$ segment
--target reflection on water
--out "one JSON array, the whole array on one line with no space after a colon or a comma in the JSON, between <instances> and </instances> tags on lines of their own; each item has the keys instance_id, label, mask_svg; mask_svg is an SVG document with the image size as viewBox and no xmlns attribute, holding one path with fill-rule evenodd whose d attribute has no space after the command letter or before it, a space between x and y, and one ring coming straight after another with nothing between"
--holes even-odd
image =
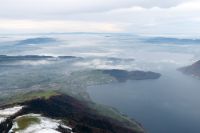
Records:
<instances>
[{"instance_id":1,"label":"reflection on water","mask_svg":"<svg viewBox=\"0 0 200 133\"><path fill-rule=\"evenodd\" d=\"M200 128L198 124L200 123L200 103L199 105L200 97L199 98L200 91L200 84L199 80L184 75L176 71L170 70L172 71L166 71L162 73L164 75L158 80L134 81L129 81L125 83L120 83L89 87L88 91L93 100L99 103L113 106L119 110L123 113L127 114L141 123L149 133L200 133Z\"/></svg>"}]
</instances>

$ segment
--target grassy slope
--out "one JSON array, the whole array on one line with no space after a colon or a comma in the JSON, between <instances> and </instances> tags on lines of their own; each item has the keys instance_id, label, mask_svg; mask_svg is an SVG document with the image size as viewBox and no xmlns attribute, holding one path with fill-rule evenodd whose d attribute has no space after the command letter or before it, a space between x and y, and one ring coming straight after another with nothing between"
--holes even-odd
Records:
<instances>
[{"instance_id":1,"label":"grassy slope","mask_svg":"<svg viewBox=\"0 0 200 133\"><path fill-rule=\"evenodd\" d=\"M45 90L40 90L36 91L32 91L27 93L23 93L8 97L9 98L4 99L4 101L1 101L1 103L2 105L7 104L7 105L10 104L15 104L20 103L22 102L31 100L39 98L43 98L47 99L52 96L58 95L58 92L57 92L53 90L43 91Z\"/></svg>"},{"instance_id":2,"label":"grassy slope","mask_svg":"<svg viewBox=\"0 0 200 133\"><path fill-rule=\"evenodd\" d=\"M102 105L95 103L93 103L88 106L93 109L94 109L97 114L113 119L117 121L122 124L122 125L126 127L131 128L138 131L143 131L143 130L139 123L138 123L126 116L120 113L120 112L113 108L108 106Z\"/></svg>"},{"instance_id":3,"label":"grassy slope","mask_svg":"<svg viewBox=\"0 0 200 133\"><path fill-rule=\"evenodd\" d=\"M18 126L18 128L14 129L14 131L18 131L23 130L27 128L31 125L33 124L40 123L40 119L37 118L33 116L23 116L21 117L16 119L16 122Z\"/></svg>"}]
</instances>

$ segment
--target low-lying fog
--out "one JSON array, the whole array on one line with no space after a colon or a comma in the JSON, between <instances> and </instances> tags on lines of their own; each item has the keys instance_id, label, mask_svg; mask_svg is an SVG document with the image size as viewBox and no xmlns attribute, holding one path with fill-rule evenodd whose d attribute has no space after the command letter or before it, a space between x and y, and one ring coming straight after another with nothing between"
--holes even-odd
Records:
<instances>
[{"instance_id":1,"label":"low-lying fog","mask_svg":"<svg viewBox=\"0 0 200 133\"><path fill-rule=\"evenodd\" d=\"M157 42L148 41L150 37L144 37L127 34L60 34L54 35L50 34L48 35L33 35L27 36L23 35L19 36L4 36L0 40L0 55L38 55L61 56L71 56L82 57L85 59L79 59L72 61L66 63L56 59L53 60L25 61L16 62L9 64L9 62L0 62L0 79L5 86L1 85L0 88L6 87L10 89L15 88L15 86L9 85L9 80L17 78L15 73L24 73L25 77L28 72L33 70L40 73L41 69L45 74L43 75L31 76L38 79L35 84L48 81L38 80L42 77L46 77L51 78L51 74L56 74L49 70L58 71L57 73L61 73L83 69L94 68L98 69L105 68L112 69L141 70L157 72L162 74L161 78L156 80L134 81L129 81L125 83L119 83L94 86L88 88L88 92L94 101L103 104L112 106L118 109L123 113L133 118L142 124L147 131L151 133L199 133L200 131L199 125L200 121L200 96L200 80L183 74L176 69L191 64L200 59L200 45L196 43L200 40L190 39L193 41L187 41L187 43L181 44L181 39L158 38L161 39ZM31 42L30 38L35 38L34 42ZM7 84L3 82L7 80ZM24 84L24 88L28 83ZM25 41L27 43L21 43ZM46 38L42 40L41 38Z\"/></svg>"}]
</instances>

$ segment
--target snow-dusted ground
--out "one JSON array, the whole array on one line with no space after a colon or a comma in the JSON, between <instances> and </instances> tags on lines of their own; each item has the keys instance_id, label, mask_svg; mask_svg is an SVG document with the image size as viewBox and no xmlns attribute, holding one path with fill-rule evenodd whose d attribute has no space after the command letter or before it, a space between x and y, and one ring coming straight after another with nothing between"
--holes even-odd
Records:
<instances>
[{"instance_id":1,"label":"snow-dusted ground","mask_svg":"<svg viewBox=\"0 0 200 133\"><path fill-rule=\"evenodd\" d=\"M39 121L38 123L34 123L30 125L30 126L23 130L20 130L14 133L59 133L59 132L55 130L60 126L66 129L69 129L69 131L72 131L72 128L69 127L62 124L63 123L59 120L52 119L45 117L44 117L39 114L29 114L21 116L20 116L15 119L13 125L12 130L11 128L10 133L15 129L17 129L18 128L17 119L28 116L34 117L38 119L39 119ZM0 123L2 122L8 117L15 114L20 111L23 107L24 106L17 106L10 108L0 109Z\"/></svg>"},{"instance_id":2,"label":"snow-dusted ground","mask_svg":"<svg viewBox=\"0 0 200 133\"><path fill-rule=\"evenodd\" d=\"M34 123L25 129L23 130L18 131L15 133L61 133L57 131L56 130L60 124L63 128L65 128L71 130L73 129L67 126L63 125L62 124L60 120L56 120L41 116L42 115L36 114L29 114L27 115L21 116L16 118L13 126L11 130L10 129L10 133L15 129L19 128L18 127L18 125L16 121L18 119L21 117L24 117L29 116L38 118L41 121L38 123Z\"/></svg>"},{"instance_id":3,"label":"snow-dusted ground","mask_svg":"<svg viewBox=\"0 0 200 133\"><path fill-rule=\"evenodd\" d=\"M15 107L3 109L0 109L0 116L9 116L14 114L21 110L23 107L24 106L17 106Z\"/></svg>"},{"instance_id":4,"label":"snow-dusted ground","mask_svg":"<svg viewBox=\"0 0 200 133\"><path fill-rule=\"evenodd\" d=\"M4 121L6 119L4 117L0 117L0 123Z\"/></svg>"},{"instance_id":5,"label":"snow-dusted ground","mask_svg":"<svg viewBox=\"0 0 200 133\"><path fill-rule=\"evenodd\" d=\"M10 108L0 109L0 124L2 122L8 117L15 114L16 113L20 111L23 107L24 106L17 106Z\"/></svg>"}]
</instances>

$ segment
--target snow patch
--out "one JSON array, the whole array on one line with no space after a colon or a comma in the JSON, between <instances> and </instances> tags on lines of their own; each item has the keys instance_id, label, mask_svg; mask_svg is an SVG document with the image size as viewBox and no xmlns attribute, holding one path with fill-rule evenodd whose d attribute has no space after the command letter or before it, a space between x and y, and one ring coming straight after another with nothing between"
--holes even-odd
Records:
<instances>
[{"instance_id":1,"label":"snow patch","mask_svg":"<svg viewBox=\"0 0 200 133\"><path fill-rule=\"evenodd\" d=\"M0 123L4 121L6 119L4 117L0 117Z\"/></svg>"},{"instance_id":2,"label":"snow patch","mask_svg":"<svg viewBox=\"0 0 200 133\"><path fill-rule=\"evenodd\" d=\"M8 117L15 114L20 111L23 107L24 106L17 106L10 108L0 109L0 123L4 122Z\"/></svg>"},{"instance_id":3,"label":"snow patch","mask_svg":"<svg viewBox=\"0 0 200 133\"><path fill-rule=\"evenodd\" d=\"M72 132L71 133L73 133L72 130L72 128L67 126L63 125L60 120L57 120L41 116L40 114L30 114L26 115L20 116L16 118L13 126L9 133L12 133L13 130L18 128L18 124L17 124L16 120L22 117L27 117L25 116L29 117L32 116L30 117L35 117L39 119L41 121L38 123L34 123L28 127L26 129L15 132L16 133L60 133L60 132L56 130L59 126L61 126L66 129L70 129L68 130Z\"/></svg>"},{"instance_id":4,"label":"snow patch","mask_svg":"<svg viewBox=\"0 0 200 133\"><path fill-rule=\"evenodd\" d=\"M23 107L24 106L17 106L15 107L3 109L0 110L0 116L9 116L14 114L20 111Z\"/></svg>"}]
</instances>

